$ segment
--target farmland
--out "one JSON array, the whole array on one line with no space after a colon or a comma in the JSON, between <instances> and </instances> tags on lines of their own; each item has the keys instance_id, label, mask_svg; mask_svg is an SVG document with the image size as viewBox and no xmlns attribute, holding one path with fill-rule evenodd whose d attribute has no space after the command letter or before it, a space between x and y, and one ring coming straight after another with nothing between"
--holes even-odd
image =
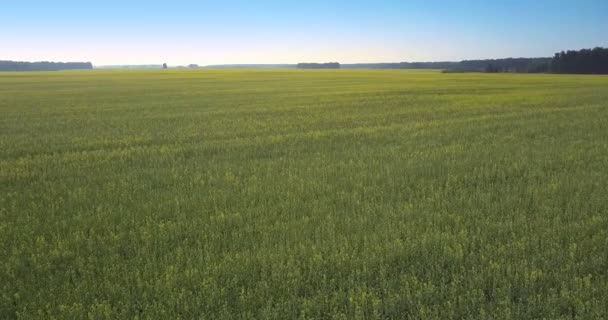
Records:
<instances>
[{"instance_id":1,"label":"farmland","mask_svg":"<svg viewBox=\"0 0 608 320\"><path fill-rule=\"evenodd\" d=\"M498 74L445 74L429 70L195 70L95 71L0 73L0 319L483 319L608 319L608 76Z\"/></svg>"}]
</instances>

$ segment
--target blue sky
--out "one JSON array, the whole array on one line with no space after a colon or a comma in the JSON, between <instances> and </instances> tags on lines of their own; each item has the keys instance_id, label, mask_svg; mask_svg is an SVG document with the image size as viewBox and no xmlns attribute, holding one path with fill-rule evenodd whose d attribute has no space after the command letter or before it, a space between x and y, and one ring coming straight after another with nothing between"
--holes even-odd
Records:
<instances>
[{"instance_id":1,"label":"blue sky","mask_svg":"<svg viewBox=\"0 0 608 320\"><path fill-rule=\"evenodd\" d=\"M430 61L484 58L550 56L556 51L608 45L608 0L469 0L418 0L330 1L250 0L196 1L176 0L164 2L135 0L75 1L58 0L52 1L6 0L0 11L0 59L70 61L91 61L96 65L121 64L155 64L166 62L171 65L197 63L202 65L229 63L287 63L337 61L344 63L367 62Z\"/></svg>"}]
</instances>

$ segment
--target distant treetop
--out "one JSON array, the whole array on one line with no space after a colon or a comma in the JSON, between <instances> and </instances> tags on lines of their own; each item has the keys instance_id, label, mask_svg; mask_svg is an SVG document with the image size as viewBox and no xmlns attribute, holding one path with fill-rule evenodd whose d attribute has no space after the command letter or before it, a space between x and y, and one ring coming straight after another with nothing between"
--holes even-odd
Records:
<instances>
[{"instance_id":1,"label":"distant treetop","mask_svg":"<svg viewBox=\"0 0 608 320\"><path fill-rule=\"evenodd\" d=\"M553 58L514 58L483 60L465 60L447 69L446 72L486 72L490 73L505 72L525 73L592 74L608 74L608 49L599 47L592 49L588 49L563 51L555 54Z\"/></svg>"},{"instance_id":2,"label":"distant treetop","mask_svg":"<svg viewBox=\"0 0 608 320\"><path fill-rule=\"evenodd\" d=\"M297 64L297 68L302 69L340 69L340 63L336 62L331 62L327 63L299 63Z\"/></svg>"},{"instance_id":3,"label":"distant treetop","mask_svg":"<svg viewBox=\"0 0 608 320\"><path fill-rule=\"evenodd\" d=\"M597 47L593 49L584 49L577 51L572 50L564 52L556 53L551 62L551 68L552 72L559 73L595 74L608 74L608 48Z\"/></svg>"},{"instance_id":4,"label":"distant treetop","mask_svg":"<svg viewBox=\"0 0 608 320\"><path fill-rule=\"evenodd\" d=\"M85 69L93 69L93 66L91 62L69 62L65 63L61 62L49 62L45 61L41 62L33 62L11 61L4 61L0 60L0 71L57 71L62 70Z\"/></svg>"}]
</instances>

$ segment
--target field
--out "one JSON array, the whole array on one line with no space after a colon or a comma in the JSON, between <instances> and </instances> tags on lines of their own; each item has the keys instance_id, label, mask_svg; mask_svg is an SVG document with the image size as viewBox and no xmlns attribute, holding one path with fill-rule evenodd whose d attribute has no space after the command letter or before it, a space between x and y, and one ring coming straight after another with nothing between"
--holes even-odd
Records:
<instances>
[{"instance_id":1,"label":"field","mask_svg":"<svg viewBox=\"0 0 608 320\"><path fill-rule=\"evenodd\" d=\"M608 76L485 74L443 74L437 71L260 70L94 71L0 74L0 319L522 319L608 319Z\"/></svg>"}]
</instances>

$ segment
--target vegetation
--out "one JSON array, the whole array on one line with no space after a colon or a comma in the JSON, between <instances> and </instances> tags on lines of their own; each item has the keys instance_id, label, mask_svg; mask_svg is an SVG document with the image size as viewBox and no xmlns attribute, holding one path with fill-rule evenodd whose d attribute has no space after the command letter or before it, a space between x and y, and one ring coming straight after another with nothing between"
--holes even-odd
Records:
<instances>
[{"instance_id":1,"label":"vegetation","mask_svg":"<svg viewBox=\"0 0 608 320\"><path fill-rule=\"evenodd\" d=\"M298 63L296 67L300 69L340 69L340 64L336 62L331 62L329 63Z\"/></svg>"},{"instance_id":2,"label":"vegetation","mask_svg":"<svg viewBox=\"0 0 608 320\"><path fill-rule=\"evenodd\" d=\"M219 65L208 65L203 68L222 69L227 69L225 68L232 69L294 69L298 66L295 64L223 64Z\"/></svg>"},{"instance_id":3,"label":"vegetation","mask_svg":"<svg viewBox=\"0 0 608 320\"><path fill-rule=\"evenodd\" d=\"M456 65L446 68L446 73L455 72L481 72L494 73L505 72L528 73L546 73L569 74L608 74L608 49L598 47L593 49L585 49L578 51L571 51L556 53L554 58L514 58L487 60L466 60L461 62Z\"/></svg>"},{"instance_id":4,"label":"vegetation","mask_svg":"<svg viewBox=\"0 0 608 320\"><path fill-rule=\"evenodd\" d=\"M585 74L608 74L608 48L603 48L597 47L593 49L586 49L578 51L571 51L556 53L551 63L551 70L556 73Z\"/></svg>"},{"instance_id":5,"label":"vegetation","mask_svg":"<svg viewBox=\"0 0 608 320\"><path fill-rule=\"evenodd\" d=\"M60 70L83 69L93 69L92 63L88 62L70 62L66 63L60 62L32 62L10 61L6 61L0 60L0 71L56 71Z\"/></svg>"},{"instance_id":6,"label":"vegetation","mask_svg":"<svg viewBox=\"0 0 608 320\"><path fill-rule=\"evenodd\" d=\"M398 63L370 63L348 64L342 64L342 68L357 69L452 69L458 67L459 62L400 62Z\"/></svg>"},{"instance_id":7,"label":"vegetation","mask_svg":"<svg viewBox=\"0 0 608 320\"><path fill-rule=\"evenodd\" d=\"M478 72L497 73L501 72L524 73L544 73L550 70L549 66L551 62L551 58L508 58L504 59L474 60L464 60L450 70L455 71Z\"/></svg>"},{"instance_id":8,"label":"vegetation","mask_svg":"<svg viewBox=\"0 0 608 320\"><path fill-rule=\"evenodd\" d=\"M367 70L152 70L0 74L0 319L548 319L608 319L608 143L608 76L493 74L476 73L444 74L435 71Z\"/></svg>"}]
</instances>

